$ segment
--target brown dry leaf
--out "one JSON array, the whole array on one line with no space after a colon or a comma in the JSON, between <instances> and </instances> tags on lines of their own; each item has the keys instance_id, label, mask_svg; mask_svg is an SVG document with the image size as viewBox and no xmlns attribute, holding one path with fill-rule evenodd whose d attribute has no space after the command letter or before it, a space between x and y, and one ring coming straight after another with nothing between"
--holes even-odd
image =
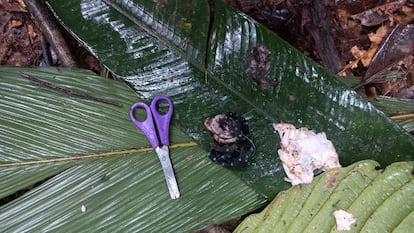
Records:
<instances>
[{"instance_id":1,"label":"brown dry leaf","mask_svg":"<svg viewBox=\"0 0 414 233\"><path fill-rule=\"evenodd\" d=\"M351 68L352 69L357 67L357 62L360 60L364 67L368 67L371 63L373 57L378 48L378 47L386 35L388 30L386 26L380 26L382 27L378 28L375 34L373 33L368 34L368 36L371 42L370 48L367 50L362 50L357 47L358 46L353 46L350 51L356 60L352 61L347 65L345 66L343 70Z\"/></svg>"},{"instance_id":2,"label":"brown dry leaf","mask_svg":"<svg viewBox=\"0 0 414 233\"><path fill-rule=\"evenodd\" d=\"M378 49L379 46L383 40L386 35L387 35L388 29L386 26L380 26L382 27L378 28L375 34L373 33L369 33L368 36L371 42L370 48L366 51L361 58L361 61L364 66L364 67L368 67L370 65L375 54Z\"/></svg>"},{"instance_id":3,"label":"brown dry leaf","mask_svg":"<svg viewBox=\"0 0 414 233\"><path fill-rule=\"evenodd\" d=\"M337 73L336 75L343 77L349 76L346 71L349 69L353 69L358 67L358 65L359 59L357 60L351 61L346 65L344 66L342 70Z\"/></svg>"},{"instance_id":4,"label":"brown dry leaf","mask_svg":"<svg viewBox=\"0 0 414 233\"><path fill-rule=\"evenodd\" d=\"M367 71L365 76L368 77L374 76L377 74L386 70L406 57L414 53L414 24L408 24L406 25L402 24L397 24L387 36L383 43L381 43L371 65Z\"/></svg>"},{"instance_id":5,"label":"brown dry leaf","mask_svg":"<svg viewBox=\"0 0 414 233\"><path fill-rule=\"evenodd\" d=\"M342 68L343 69L336 74L339 76L344 76L342 77L348 76L347 72L346 71L350 69L354 69L358 67L358 63L361 59L361 58L366 51L367 50L362 50L358 48L358 46L354 45L350 50L351 53L355 59L355 60L350 61Z\"/></svg>"},{"instance_id":6,"label":"brown dry leaf","mask_svg":"<svg viewBox=\"0 0 414 233\"><path fill-rule=\"evenodd\" d=\"M380 26L382 27L378 28L375 34L373 33L369 33L368 36L370 40L373 44L379 45L383 40L386 35L387 35L388 29L386 26Z\"/></svg>"},{"instance_id":7,"label":"brown dry leaf","mask_svg":"<svg viewBox=\"0 0 414 233\"><path fill-rule=\"evenodd\" d=\"M414 97L414 55L406 57L397 63L394 67L395 71L397 71L393 79L389 80L380 84L382 90L381 94L384 95L394 96L395 97L409 99L413 99Z\"/></svg>"},{"instance_id":8,"label":"brown dry leaf","mask_svg":"<svg viewBox=\"0 0 414 233\"><path fill-rule=\"evenodd\" d=\"M9 21L9 26L10 28L14 28L19 27L23 24L21 20L18 20L14 19Z\"/></svg>"},{"instance_id":9,"label":"brown dry leaf","mask_svg":"<svg viewBox=\"0 0 414 233\"><path fill-rule=\"evenodd\" d=\"M25 9L26 9L26 6L23 0L17 0L17 1L22 8Z\"/></svg>"},{"instance_id":10,"label":"brown dry leaf","mask_svg":"<svg viewBox=\"0 0 414 233\"><path fill-rule=\"evenodd\" d=\"M364 67L368 67L371 63L373 56L374 56L378 46L377 46L369 48L361 57L361 63L362 63Z\"/></svg>"},{"instance_id":11,"label":"brown dry leaf","mask_svg":"<svg viewBox=\"0 0 414 233\"><path fill-rule=\"evenodd\" d=\"M350 50L351 53L355 59L355 60L349 62L349 63L337 74L341 76L340 74L345 72L346 70L351 69L357 68L359 60L366 68L369 65L376 50L376 48L374 49L371 48L367 50L362 50L357 47L359 46L353 46Z\"/></svg>"},{"instance_id":12,"label":"brown dry leaf","mask_svg":"<svg viewBox=\"0 0 414 233\"><path fill-rule=\"evenodd\" d=\"M23 1L24 0L18 0L17 3L13 1L0 0L0 6L4 9L9 12L27 12L26 7Z\"/></svg>"},{"instance_id":13,"label":"brown dry leaf","mask_svg":"<svg viewBox=\"0 0 414 233\"><path fill-rule=\"evenodd\" d=\"M337 10L338 22L342 29L354 28L357 24L360 24L357 21L349 18L351 15L348 10L342 9L339 9Z\"/></svg>"},{"instance_id":14,"label":"brown dry leaf","mask_svg":"<svg viewBox=\"0 0 414 233\"><path fill-rule=\"evenodd\" d=\"M31 40L35 39L37 36L37 34L34 30L33 26L30 24L28 24L27 27L28 33L29 35Z\"/></svg>"},{"instance_id":15,"label":"brown dry leaf","mask_svg":"<svg viewBox=\"0 0 414 233\"><path fill-rule=\"evenodd\" d=\"M373 8L351 16L351 18L355 19L360 20L362 25L367 26L373 26L378 25L385 21L391 17L392 17L392 13L399 9L405 4L406 0L397 0L399 1L395 1L378 6Z\"/></svg>"},{"instance_id":16,"label":"brown dry leaf","mask_svg":"<svg viewBox=\"0 0 414 233\"><path fill-rule=\"evenodd\" d=\"M367 50L360 50L357 46L353 46L350 51L351 51L351 53L354 57L355 58L359 60L360 58L361 60L361 58L366 51Z\"/></svg>"},{"instance_id":17,"label":"brown dry leaf","mask_svg":"<svg viewBox=\"0 0 414 233\"><path fill-rule=\"evenodd\" d=\"M413 23L414 21L414 6L408 5L404 5L401 9L401 11L397 12L394 14L393 15L396 21L400 23L405 24Z\"/></svg>"},{"instance_id":18,"label":"brown dry leaf","mask_svg":"<svg viewBox=\"0 0 414 233\"><path fill-rule=\"evenodd\" d=\"M371 64L368 68L365 74L363 81L357 85L352 88L355 90L357 90L369 83L377 82L376 83L385 81L386 76L383 72L395 70L397 71L401 69L397 67L408 67L413 63L405 64L404 63L403 59L408 56L414 54L414 24L397 24L391 31L387 36L383 43L378 47L378 50L372 60ZM402 69L403 70L407 68Z\"/></svg>"},{"instance_id":19,"label":"brown dry leaf","mask_svg":"<svg viewBox=\"0 0 414 233\"><path fill-rule=\"evenodd\" d=\"M337 12L338 17L349 17L351 15L347 10L343 9L338 9Z\"/></svg>"}]
</instances>

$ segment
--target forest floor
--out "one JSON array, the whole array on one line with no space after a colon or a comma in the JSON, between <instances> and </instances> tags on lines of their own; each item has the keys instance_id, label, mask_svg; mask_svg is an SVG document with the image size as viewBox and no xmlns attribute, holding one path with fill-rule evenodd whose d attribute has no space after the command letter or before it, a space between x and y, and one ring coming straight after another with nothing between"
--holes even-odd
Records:
<instances>
[{"instance_id":1,"label":"forest floor","mask_svg":"<svg viewBox=\"0 0 414 233\"><path fill-rule=\"evenodd\" d=\"M338 0L334 1L262 0L251 1L247 0L223 0L229 4L243 11L271 29L295 47L333 73L343 77L356 76L364 80L361 84L354 87L359 93L371 98L380 95L411 99L414 98L414 11L414 0L401 1L383 0L378 1L370 0Z\"/></svg>"},{"instance_id":2,"label":"forest floor","mask_svg":"<svg viewBox=\"0 0 414 233\"><path fill-rule=\"evenodd\" d=\"M370 0L302 1L296 0L221 0L224 2L246 13L272 30L295 47L333 73L343 77L357 76L363 81L354 88L362 95L370 98L381 95L410 99L414 99L414 0L382 0L378 1ZM73 60L62 60L51 47L52 40L41 31L42 26L41 17L28 6L28 1L18 0L0 0L0 65L7 66L75 66L92 70L97 73L101 72L101 66L98 61L61 27L58 25L50 31L60 33L64 39ZM237 219L222 226L215 226L199 232L230 232L240 221Z\"/></svg>"}]
</instances>

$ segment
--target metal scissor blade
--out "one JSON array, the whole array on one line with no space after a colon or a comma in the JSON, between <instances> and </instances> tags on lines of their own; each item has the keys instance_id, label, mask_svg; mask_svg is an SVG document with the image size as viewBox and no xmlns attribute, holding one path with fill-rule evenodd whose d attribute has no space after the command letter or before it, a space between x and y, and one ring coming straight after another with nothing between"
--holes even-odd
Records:
<instances>
[{"instance_id":1,"label":"metal scissor blade","mask_svg":"<svg viewBox=\"0 0 414 233\"><path fill-rule=\"evenodd\" d=\"M169 150L168 146L163 145L165 146L160 147L156 147L155 150L161 163L166 181L167 185L170 195L171 199L175 199L179 198L180 194L179 190L172 165L169 155Z\"/></svg>"}]
</instances>

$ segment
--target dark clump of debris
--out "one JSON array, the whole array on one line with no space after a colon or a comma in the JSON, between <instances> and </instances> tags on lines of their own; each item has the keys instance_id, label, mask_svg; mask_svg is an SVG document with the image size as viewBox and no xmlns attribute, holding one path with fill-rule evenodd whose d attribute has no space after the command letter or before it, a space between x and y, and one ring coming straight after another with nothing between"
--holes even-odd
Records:
<instances>
[{"instance_id":1,"label":"dark clump of debris","mask_svg":"<svg viewBox=\"0 0 414 233\"><path fill-rule=\"evenodd\" d=\"M269 90L274 89L270 79L271 57L271 51L266 48L266 47L262 45L258 45L248 50L245 58L246 70L246 74L260 86L263 90Z\"/></svg>"},{"instance_id":2,"label":"dark clump of debris","mask_svg":"<svg viewBox=\"0 0 414 233\"><path fill-rule=\"evenodd\" d=\"M213 134L213 138L210 143L209 158L224 166L234 166L247 163L253 156L255 152L255 146L250 138L251 137L247 122L244 117L232 112L229 112L225 114L219 114L212 118L207 118L204 122L205 127Z\"/></svg>"}]
</instances>

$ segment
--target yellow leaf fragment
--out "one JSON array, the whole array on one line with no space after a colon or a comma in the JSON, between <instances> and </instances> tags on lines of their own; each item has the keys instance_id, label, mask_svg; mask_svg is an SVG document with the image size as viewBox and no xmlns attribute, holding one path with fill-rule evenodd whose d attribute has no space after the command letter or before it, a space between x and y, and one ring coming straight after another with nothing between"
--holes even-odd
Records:
<instances>
[{"instance_id":1,"label":"yellow leaf fragment","mask_svg":"<svg viewBox=\"0 0 414 233\"><path fill-rule=\"evenodd\" d=\"M184 24L183 22L181 26L185 29L191 29L192 28L192 24L188 22L184 22Z\"/></svg>"},{"instance_id":2,"label":"yellow leaf fragment","mask_svg":"<svg viewBox=\"0 0 414 233\"><path fill-rule=\"evenodd\" d=\"M368 35L369 39L374 45L378 45L382 42L384 38L387 34L388 31L386 26L382 26L377 29L376 33L369 33ZM371 47L373 47L372 44Z\"/></svg>"}]
</instances>

